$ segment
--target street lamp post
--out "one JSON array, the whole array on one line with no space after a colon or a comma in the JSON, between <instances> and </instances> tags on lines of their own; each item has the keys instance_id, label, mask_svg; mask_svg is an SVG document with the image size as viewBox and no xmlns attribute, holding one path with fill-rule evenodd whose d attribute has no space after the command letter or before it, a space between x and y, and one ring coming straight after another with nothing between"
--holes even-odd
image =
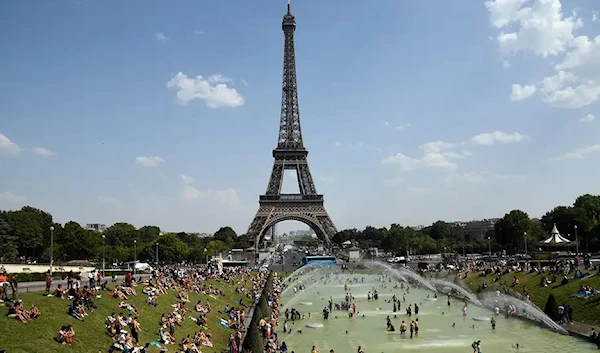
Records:
<instances>
[{"instance_id":1,"label":"street lamp post","mask_svg":"<svg viewBox=\"0 0 600 353\"><path fill-rule=\"evenodd\" d=\"M103 253L102 264L102 277L105 277L105 254L106 250L105 245L105 234L102 234L102 249Z\"/></svg>"},{"instance_id":2,"label":"street lamp post","mask_svg":"<svg viewBox=\"0 0 600 353\"><path fill-rule=\"evenodd\" d=\"M491 241L490 237L487 237L488 243L488 256L490 263L490 267L492 262L491 255Z\"/></svg>"},{"instance_id":3,"label":"street lamp post","mask_svg":"<svg viewBox=\"0 0 600 353\"><path fill-rule=\"evenodd\" d=\"M50 276L52 276L53 272L53 237L54 227L52 226L50 226L51 237L51 241L50 258Z\"/></svg>"},{"instance_id":4,"label":"street lamp post","mask_svg":"<svg viewBox=\"0 0 600 353\"><path fill-rule=\"evenodd\" d=\"M527 245L527 232L524 232L524 236L525 248L525 255L527 259L527 252L528 254Z\"/></svg>"},{"instance_id":5,"label":"street lamp post","mask_svg":"<svg viewBox=\"0 0 600 353\"><path fill-rule=\"evenodd\" d=\"M156 266L158 266L159 259L158 258L158 248L159 244L158 243L154 244L156 245Z\"/></svg>"},{"instance_id":6,"label":"street lamp post","mask_svg":"<svg viewBox=\"0 0 600 353\"><path fill-rule=\"evenodd\" d=\"M206 263L208 266L208 252L207 248L204 248L204 252L206 257Z\"/></svg>"},{"instance_id":7,"label":"street lamp post","mask_svg":"<svg viewBox=\"0 0 600 353\"><path fill-rule=\"evenodd\" d=\"M137 254L137 240L134 240L134 275L136 275Z\"/></svg>"},{"instance_id":8,"label":"street lamp post","mask_svg":"<svg viewBox=\"0 0 600 353\"><path fill-rule=\"evenodd\" d=\"M574 225L575 238L576 248L576 256L577 260L579 256L579 251L578 236L577 229L578 229L577 225ZM578 266L579 268L579 263Z\"/></svg>"}]
</instances>

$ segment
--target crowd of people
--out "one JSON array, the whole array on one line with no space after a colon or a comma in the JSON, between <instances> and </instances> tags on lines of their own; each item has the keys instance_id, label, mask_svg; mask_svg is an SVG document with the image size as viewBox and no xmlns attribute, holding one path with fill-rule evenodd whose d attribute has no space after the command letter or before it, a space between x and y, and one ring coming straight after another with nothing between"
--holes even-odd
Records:
<instances>
[{"instance_id":1,"label":"crowd of people","mask_svg":"<svg viewBox=\"0 0 600 353\"><path fill-rule=\"evenodd\" d=\"M66 314L75 319L84 322L89 315L94 315L94 309L99 308L95 301L106 295L116 310L105 319L105 331L112 341L108 352L145 353L152 345L166 351L168 345L177 346L176 350L186 353L200 353L203 347L213 347L212 336L208 329L210 320L215 320L210 313L216 314L219 318L219 322L210 322L211 326L217 324L231 331L229 342L229 350L236 353L240 352L246 328L248 307L260 296L267 277L266 273L250 273L247 269L239 267L219 269L215 266L204 266L167 266L154 269L148 279L134 277L132 273L127 273L122 283L117 283L109 290L107 282L103 283L99 271L90 272L88 285L82 285L81 274L69 273L67 277L67 284L65 288L60 284L52 291L52 279L49 272L46 277L46 297L54 297L69 301ZM156 309L159 301L165 300L170 309L162 314L155 327L142 327L140 320L140 310L129 299L139 295L147 296L144 304ZM42 314L34 303L29 310L25 309L22 301L6 296L6 291L2 291L2 300L9 309L8 314L25 323L38 317ZM76 344L75 331L72 325L68 324L61 327L54 339L57 343L69 345ZM223 283L233 287L243 299L235 301L225 297L217 283ZM269 295L269 303L274 309L269 322L272 327L276 326L277 314L276 292ZM199 328L193 335L179 334L179 329L187 320ZM140 343L140 333L145 330L156 332L155 338L149 342ZM190 304L191 293L206 295L207 299ZM167 293L175 293L176 300L171 296L163 298ZM7 273L1 273L3 280ZM272 329L267 336L271 337Z\"/></svg>"}]
</instances>

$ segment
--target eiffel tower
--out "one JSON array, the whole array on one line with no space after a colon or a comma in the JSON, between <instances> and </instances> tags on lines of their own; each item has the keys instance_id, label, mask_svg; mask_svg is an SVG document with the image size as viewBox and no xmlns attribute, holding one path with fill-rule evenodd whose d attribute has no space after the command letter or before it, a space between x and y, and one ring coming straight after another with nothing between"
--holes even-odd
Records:
<instances>
[{"instance_id":1,"label":"eiffel tower","mask_svg":"<svg viewBox=\"0 0 600 353\"><path fill-rule=\"evenodd\" d=\"M337 231L324 206L323 194L318 194L309 168L307 158L308 152L303 143L300 121L297 86L294 41L294 32L296 28L295 18L290 11L290 5L288 1L287 12L283 18L282 26L285 40L282 97L278 145L273 151L274 162L270 178L265 194L259 196L259 208L248 229L247 234L258 249L265 232L279 222L290 220L300 221L312 228L320 239L329 245L330 239ZM281 194L285 170L295 170L300 194Z\"/></svg>"}]
</instances>

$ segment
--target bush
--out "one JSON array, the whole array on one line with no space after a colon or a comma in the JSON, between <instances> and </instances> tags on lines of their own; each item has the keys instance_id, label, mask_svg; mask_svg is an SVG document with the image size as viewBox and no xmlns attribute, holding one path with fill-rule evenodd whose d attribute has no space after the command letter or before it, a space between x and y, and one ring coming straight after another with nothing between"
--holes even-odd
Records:
<instances>
[{"instance_id":1,"label":"bush","mask_svg":"<svg viewBox=\"0 0 600 353\"><path fill-rule=\"evenodd\" d=\"M557 310L558 306L555 299L554 294L550 293L544 309L544 313L557 322L558 318L558 314Z\"/></svg>"}]
</instances>

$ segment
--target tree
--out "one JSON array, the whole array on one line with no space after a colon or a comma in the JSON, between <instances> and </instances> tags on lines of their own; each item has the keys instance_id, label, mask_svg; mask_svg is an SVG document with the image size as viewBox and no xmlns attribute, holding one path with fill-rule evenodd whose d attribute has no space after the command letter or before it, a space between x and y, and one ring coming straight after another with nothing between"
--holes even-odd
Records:
<instances>
[{"instance_id":1,"label":"tree","mask_svg":"<svg viewBox=\"0 0 600 353\"><path fill-rule=\"evenodd\" d=\"M50 241L50 227L53 225L52 218L49 214L40 210L27 206L18 211L8 212L5 216L5 221L9 224L12 234L17 240L17 244L20 251L20 255L33 258L37 258L42 252L44 247L48 245Z\"/></svg>"},{"instance_id":2,"label":"tree","mask_svg":"<svg viewBox=\"0 0 600 353\"><path fill-rule=\"evenodd\" d=\"M250 247L251 247L250 239L248 235L244 234L237 237L237 238L232 245L232 248L239 249L246 249Z\"/></svg>"},{"instance_id":3,"label":"tree","mask_svg":"<svg viewBox=\"0 0 600 353\"><path fill-rule=\"evenodd\" d=\"M544 313L551 318L556 321L558 320L558 313L557 309L558 307L554 294L550 293L546 304L544 309Z\"/></svg>"},{"instance_id":4,"label":"tree","mask_svg":"<svg viewBox=\"0 0 600 353\"><path fill-rule=\"evenodd\" d=\"M231 246L237 239L237 235L235 231L230 227L226 226L221 228L214 234L213 239L221 241L229 246Z\"/></svg>"},{"instance_id":5,"label":"tree","mask_svg":"<svg viewBox=\"0 0 600 353\"><path fill-rule=\"evenodd\" d=\"M116 223L106 229L105 233L106 237L106 244L112 247L116 247L123 246L132 247L134 244L134 242L137 238L137 233L136 228L132 225L128 223L124 223Z\"/></svg>"},{"instance_id":6,"label":"tree","mask_svg":"<svg viewBox=\"0 0 600 353\"><path fill-rule=\"evenodd\" d=\"M431 238L438 240L444 238L450 238L452 234L452 228L446 222L439 220L441 221L437 221L431 225L430 230L429 230Z\"/></svg>"},{"instance_id":7,"label":"tree","mask_svg":"<svg viewBox=\"0 0 600 353\"><path fill-rule=\"evenodd\" d=\"M213 240L208 243L206 248L208 253L208 255L212 256L213 255L228 249L228 246L223 241L219 240Z\"/></svg>"},{"instance_id":8,"label":"tree","mask_svg":"<svg viewBox=\"0 0 600 353\"><path fill-rule=\"evenodd\" d=\"M494 228L497 242L504 247L509 253L514 251L524 245L525 233L529 232L532 227L532 223L527 213L520 210L512 210L496 223Z\"/></svg>"},{"instance_id":9,"label":"tree","mask_svg":"<svg viewBox=\"0 0 600 353\"><path fill-rule=\"evenodd\" d=\"M144 226L137 230L137 238L138 242L145 243L150 242L157 238L160 235L161 231L159 227L155 226Z\"/></svg>"},{"instance_id":10,"label":"tree","mask_svg":"<svg viewBox=\"0 0 600 353\"><path fill-rule=\"evenodd\" d=\"M17 261L18 256L17 237L11 235L11 230L10 226L4 219L0 218L0 263Z\"/></svg>"},{"instance_id":11,"label":"tree","mask_svg":"<svg viewBox=\"0 0 600 353\"><path fill-rule=\"evenodd\" d=\"M164 233L153 241L148 243L145 243L140 251L140 259L151 260L155 259L156 244L158 243L159 262L176 262L188 259L190 252L189 247L174 233Z\"/></svg>"},{"instance_id":12,"label":"tree","mask_svg":"<svg viewBox=\"0 0 600 353\"><path fill-rule=\"evenodd\" d=\"M61 246L62 254L65 260L81 259L86 260L95 259L98 254L101 240L101 235L95 232L88 230L82 228L79 223L72 221L65 223L64 228L55 239ZM57 230L55 227L55 233Z\"/></svg>"}]
</instances>

